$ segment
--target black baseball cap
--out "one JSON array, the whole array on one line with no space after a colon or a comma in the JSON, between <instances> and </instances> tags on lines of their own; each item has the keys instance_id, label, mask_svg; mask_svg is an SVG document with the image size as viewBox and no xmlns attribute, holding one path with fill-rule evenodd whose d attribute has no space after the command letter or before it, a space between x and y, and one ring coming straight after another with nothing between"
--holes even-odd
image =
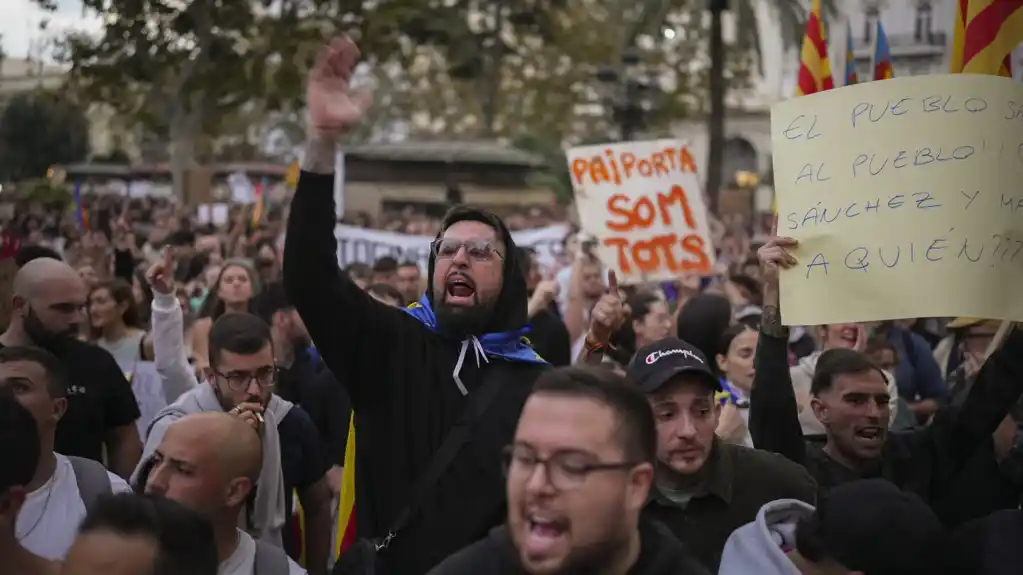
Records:
<instances>
[{"instance_id":1,"label":"black baseball cap","mask_svg":"<svg viewBox=\"0 0 1023 575\"><path fill-rule=\"evenodd\" d=\"M905 492L885 479L867 479L847 483L833 488L821 496L816 512L806 527L811 530L811 536L822 544L824 554L847 569L874 575L925 575L939 572L940 552L947 540L945 528L930 507L914 494Z\"/></svg>"},{"instance_id":2,"label":"black baseball cap","mask_svg":"<svg viewBox=\"0 0 1023 575\"><path fill-rule=\"evenodd\" d=\"M715 374L702 352L694 346L677 338L669 337L639 349L628 366L627 374L630 379L637 384L643 393L650 393L656 391L666 383L677 376L685 374L699 377L709 384L714 391L721 391L722 387L719 379Z\"/></svg>"}]
</instances>

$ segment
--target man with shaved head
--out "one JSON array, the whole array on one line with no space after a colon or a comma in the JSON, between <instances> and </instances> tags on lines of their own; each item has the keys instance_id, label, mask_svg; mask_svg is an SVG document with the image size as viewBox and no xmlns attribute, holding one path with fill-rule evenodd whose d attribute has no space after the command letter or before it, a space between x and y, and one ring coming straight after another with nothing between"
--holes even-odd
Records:
<instances>
[{"instance_id":1,"label":"man with shaved head","mask_svg":"<svg viewBox=\"0 0 1023 575\"><path fill-rule=\"evenodd\" d=\"M238 526L241 512L249 502L262 468L263 447L258 432L239 418L216 412L202 412L184 416L169 425L154 453L145 486L146 493L163 496L188 506L208 519L213 526L220 563L219 575L301 575L307 572L289 559L281 547L254 539Z\"/></svg>"},{"instance_id":2,"label":"man with shaved head","mask_svg":"<svg viewBox=\"0 0 1023 575\"><path fill-rule=\"evenodd\" d=\"M67 392L67 410L56 429L55 451L64 455L81 457L102 462L105 445L109 470L125 478L129 478L141 454L141 442L134 422L140 415L134 395L121 369L107 351L78 339L78 331L87 297L86 287L75 271L64 262L48 258L38 258L27 262L18 270L13 283L12 312L8 328L0 337L0 346L35 346L48 350L62 362L71 376Z\"/></svg>"}]
</instances>

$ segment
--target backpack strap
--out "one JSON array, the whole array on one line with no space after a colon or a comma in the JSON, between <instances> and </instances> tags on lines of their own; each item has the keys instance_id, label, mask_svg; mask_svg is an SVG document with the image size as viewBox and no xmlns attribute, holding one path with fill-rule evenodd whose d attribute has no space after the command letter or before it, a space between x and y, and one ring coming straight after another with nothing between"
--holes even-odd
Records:
<instances>
[{"instance_id":1,"label":"backpack strap","mask_svg":"<svg viewBox=\"0 0 1023 575\"><path fill-rule=\"evenodd\" d=\"M290 571L290 564L289 559L285 551L281 548L257 539L255 539L256 548L255 551L253 575L289 575Z\"/></svg>"},{"instance_id":2,"label":"backpack strap","mask_svg":"<svg viewBox=\"0 0 1023 575\"><path fill-rule=\"evenodd\" d=\"M80 496L85 506L87 512L92 509L98 499L104 496L112 494L112 486L106 468L101 464L90 459L71 456L66 456L72 466Z\"/></svg>"},{"instance_id":3,"label":"backpack strap","mask_svg":"<svg viewBox=\"0 0 1023 575\"><path fill-rule=\"evenodd\" d=\"M413 485L411 497L408 504L397 516L387 534L375 542L376 551L381 551L387 548L396 535L407 527L413 516L428 499L439 481L463 446L469 441L473 428L482 419L501 388L516 384L514 370L500 369L485 377L480 386L468 395L467 404L460 418L431 457L424 470Z\"/></svg>"}]
</instances>

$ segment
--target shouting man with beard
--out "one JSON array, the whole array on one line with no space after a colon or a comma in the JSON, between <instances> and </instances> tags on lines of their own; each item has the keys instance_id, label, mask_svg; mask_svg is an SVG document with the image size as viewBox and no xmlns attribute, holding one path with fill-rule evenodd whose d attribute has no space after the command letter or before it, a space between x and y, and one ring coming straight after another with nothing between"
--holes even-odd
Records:
<instances>
[{"instance_id":1,"label":"shouting man with beard","mask_svg":"<svg viewBox=\"0 0 1023 575\"><path fill-rule=\"evenodd\" d=\"M338 270L333 197L335 159L341 135L356 125L369 98L349 93L348 82L360 53L349 39L340 39L325 48L312 72L308 86L309 125L303 167L291 208L284 259L284 284L327 366L348 389L355 414L356 442L355 519L357 543L342 555L339 572L358 561L374 561L378 574L422 575L450 554L480 538L504 519L505 498L499 452L512 441L519 414L534 381L547 364L522 339L527 321L527 289L509 230L496 215L458 205L446 215L429 257L427 294L404 311L379 303Z\"/></svg>"},{"instance_id":2,"label":"shouting man with beard","mask_svg":"<svg viewBox=\"0 0 1023 575\"><path fill-rule=\"evenodd\" d=\"M109 470L126 479L130 475L139 458L141 445L135 423L140 414L133 392L120 367L107 351L78 339L78 332L87 295L86 288L76 272L63 261L42 257L25 263L17 273L13 283L12 313L8 328L0 337L0 346L36 346L48 350L62 362L71 376L67 394L67 410L57 426L54 450L64 455L81 457L102 462L105 446Z\"/></svg>"}]
</instances>

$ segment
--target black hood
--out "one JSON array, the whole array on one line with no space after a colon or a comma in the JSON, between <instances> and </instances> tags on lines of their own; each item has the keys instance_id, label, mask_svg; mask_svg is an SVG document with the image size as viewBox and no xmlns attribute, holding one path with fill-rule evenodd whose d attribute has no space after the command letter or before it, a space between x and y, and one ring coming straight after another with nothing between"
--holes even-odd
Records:
<instances>
[{"instance_id":1,"label":"black hood","mask_svg":"<svg viewBox=\"0 0 1023 575\"><path fill-rule=\"evenodd\" d=\"M487 225L496 230L505 247L502 263L503 282L500 294L483 333L499 333L519 330L527 325L527 302L528 298L525 279L518 261L517 249L510 232L500 218L491 212L478 208L462 205L452 208L444 217L438 239L452 225L461 221L476 221ZM435 268L435 254L431 251L429 259L427 296L431 304L434 304L433 279Z\"/></svg>"}]
</instances>

